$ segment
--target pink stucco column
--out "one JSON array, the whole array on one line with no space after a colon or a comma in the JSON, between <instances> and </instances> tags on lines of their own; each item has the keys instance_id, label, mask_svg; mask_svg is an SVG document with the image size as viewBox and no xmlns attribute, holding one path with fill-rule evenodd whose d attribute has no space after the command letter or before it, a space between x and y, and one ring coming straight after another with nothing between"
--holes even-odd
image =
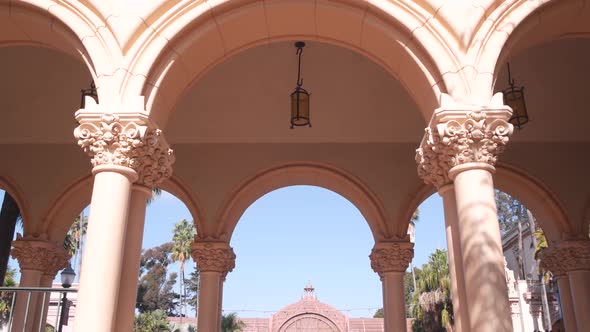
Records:
<instances>
[{"instance_id":1,"label":"pink stucco column","mask_svg":"<svg viewBox=\"0 0 590 332\"><path fill-rule=\"evenodd\" d=\"M34 326L33 330L35 331L39 329L39 327L46 323L47 319L48 308L50 301L50 293L46 293L43 304L43 298L42 294L39 298L39 302L35 316ZM47 273L47 270L42 276L40 282L40 287L47 288L51 288L57 272L57 270L55 274ZM44 327L40 330L44 331Z\"/></svg>"},{"instance_id":2,"label":"pink stucco column","mask_svg":"<svg viewBox=\"0 0 590 332\"><path fill-rule=\"evenodd\" d=\"M111 331L114 326L118 298L125 241L125 231L132 183L138 178L136 172L129 168L115 165L102 165L94 168L95 177L88 224L83 261L81 272L76 315L74 330L92 332Z\"/></svg>"},{"instance_id":3,"label":"pink stucco column","mask_svg":"<svg viewBox=\"0 0 590 332\"><path fill-rule=\"evenodd\" d=\"M413 257L413 243L406 241L392 241L390 242L380 242L376 244L371 253L370 257L372 269L379 274L382 282L383 292L383 298L384 324L386 332L406 331L406 306L404 294L404 275Z\"/></svg>"},{"instance_id":4,"label":"pink stucco column","mask_svg":"<svg viewBox=\"0 0 590 332\"><path fill-rule=\"evenodd\" d=\"M122 266L118 306L115 326L122 331L132 331L135 314L135 308L137 297L137 286L140 264L142 244L144 229L146 207L148 198L151 196L151 189L141 185L133 185L132 189L127 227L125 235L125 249Z\"/></svg>"},{"instance_id":5,"label":"pink stucco column","mask_svg":"<svg viewBox=\"0 0 590 332\"><path fill-rule=\"evenodd\" d=\"M512 331L510 311L504 267L504 260L495 200L491 168L488 163L474 164L460 165L449 173L454 178L462 254L470 327L472 331ZM490 315L496 319L489 319Z\"/></svg>"},{"instance_id":6,"label":"pink stucco column","mask_svg":"<svg viewBox=\"0 0 590 332\"><path fill-rule=\"evenodd\" d=\"M562 283L566 289L569 282L571 300L571 304L575 318L575 328L579 331L590 331L590 240L586 239L575 240L564 240L550 243L550 246L542 251L541 256L541 263L545 269L560 275L567 274L567 282L561 279L560 288L560 296L562 292ZM569 299L562 297L562 308L564 311L564 319L566 316L566 310L569 305ZM567 313L567 317L571 322L571 308Z\"/></svg>"},{"instance_id":7,"label":"pink stucco column","mask_svg":"<svg viewBox=\"0 0 590 332\"><path fill-rule=\"evenodd\" d=\"M560 275L556 277L557 281L559 290L560 303L561 307L565 330L569 332L578 332L577 328L575 318L574 308L572 298L571 290L569 282L567 275Z\"/></svg>"},{"instance_id":8,"label":"pink stucco column","mask_svg":"<svg viewBox=\"0 0 590 332\"><path fill-rule=\"evenodd\" d=\"M232 271L235 266L235 255L232 248L226 242L194 242L191 248L191 255L197 264L200 274L199 304L198 311L198 322L199 330L208 331L219 331L221 324L222 292L223 283L226 274Z\"/></svg>"},{"instance_id":9,"label":"pink stucco column","mask_svg":"<svg viewBox=\"0 0 590 332\"><path fill-rule=\"evenodd\" d=\"M449 262L449 267L451 282L451 294L453 306L454 320L454 331L459 332L469 331L469 319L463 267L462 260L461 240L459 234L457 208L454 187L452 184L447 184L439 188L439 194L443 200L447 243Z\"/></svg>"},{"instance_id":10,"label":"pink stucco column","mask_svg":"<svg viewBox=\"0 0 590 332\"><path fill-rule=\"evenodd\" d=\"M503 105L501 94L496 94L488 105L480 106L459 104L451 100L435 111L416 155L418 166L418 173L426 183L439 184L445 183L446 177L453 181L457 216L456 235L451 225L451 243L448 250L460 251L462 263L466 298L464 303L460 303L459 314L462 306L467 306L468 325L464 319L460 323L463 331L491 332L512 332L512 326L503 261L501 238L497 216L492 175L498 157L505 147L513 130L513 126L507 122L512 113L509 107ZM455 266L452 270L457 274L457 259L458 253L454 252ZM457 291L461 292L459 283Z\"/></svg>"},{"instance_id":11,"label":"pink stucco column","mask_svg":"<svg viewBox=\"0 0 590 332\"><path fill-rule=\"evenodd\" d=\"M160 130L152 127L146 113L142 111L112 114L103 113L95 104L91 109L77 111L76 118L80 125L73 131L79 146L90 156L93 167L94 181L86 241L81 276L74 330L78 332L101 332L114 330L118 305L125 248L126 231L132 184L140 178L147 186L171 175L171 165L174 160L172 152L163 138Z\"/></svg>"},{"instance_id":12,"label":"pink stucco column","mask_svg":"<svg viewBox=\"0 0 590 332\"><path fill-rule=\"evenodd\" d=\"M66 266L69 256L63 247L59 243L47 241L45 236L34 237L30 236L22 237L18 236L16 241L12 241L13 248L10 255L19 262L21 277L18 287L42 287L41 283L44 275L48 273L55 273ZM21 293L17 298L14 311L12 331L34 331L39 324L40 315L42 315L41 308L42 295L38 293L31 293L30 299L26 293Z\"/></svg>"}]
</instances>

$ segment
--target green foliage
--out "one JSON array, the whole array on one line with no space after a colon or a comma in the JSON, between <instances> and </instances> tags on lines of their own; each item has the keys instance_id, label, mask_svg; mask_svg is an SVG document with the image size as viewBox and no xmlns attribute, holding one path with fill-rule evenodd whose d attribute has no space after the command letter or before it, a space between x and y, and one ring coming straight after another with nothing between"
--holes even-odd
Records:
<instances>
[{"instance_id":1,"label":"green foliage","mask_svg":"<svg viewBox=\"0 0 590 332\"><path fill-rule=\"evenodd\" d=\"M416 289L411 297L410 304L411 316L415 318L412 325L413 331L418 332L424 331L433 332L440 332L445 331L454 324L454 320L452 304L450 294L450 277L446 250L437 249L434 253L430 255L428 263L423 265L421 270L417 270L417 282Z\"/></svg>"},{"instance_id":2,"label":"green foliage","mask_svg":"<svg viewBox=\"0 0 590 332\"><path fill-rule=\"evenodd\" d=\"M542 250L548 247L548 243L546 238L542 229L539 229L534 232L535 239L536 237L536 242L537 242L534 254L534 259L539 261Z\"/></svg>"},{"instance_id":3,"label":"green foliage","mask_svg":"<svg viewBox=\"0 0 590 332\"><path fill-rule=\"evenodd\" d=\"M508 232L515 227L517 227L519 221L528 221L527 209L520 201L506 193L496 189L495 193L498 217L501 233L504 234Z\"/></svg>"},{"instance_id":4,"label":"green foliage","mask_svg":"<svg viewBox=\"0 0 590 332\"><path fill-rule=\"evenodd\" d=\"M406 272L404 276L404 289L405 303L410 303L411 298L415 290L414 285L413 277L411 272ZM414 270L417 276L419 275L420 269L416 268L414 268ZM409 310L408 313L409 315Z\"/></svg>"},{"instance_id":5,"label":"green foliage","mask_svg":"<svg viewBox=\"0 0 590 332\"><path fill-rule=\"evenodd\" d=\"M172 242L173 244L171 256L173 262L179 262L180 282L180 302L181 310L184 309L184 315L187 315L185 299L187 296L185 289L185 279L184 270L185 262L191 258L191 244L193 241L196 231L195 227L193 223L184 219L174 225Z\"/></svg>"},{"instance_id":6,"label":"green foliage","mask_svg":"<svg viewBox=\"0 0 590 332\"><path fill-rule=\"evenodd\" d=\"M153 188L152 190L152 194L147 200L147 205L150 205L155 200L159 197L160 197L162 193L162 189L158 188Z\"/></svg>"},{"instance_id":7,"label":"green foliage","mask_svg":"<svg viewBox=\"0 0 590 332\"><path fill-rule=\"evenodd\" d=\"M373 318L384 318L384 313L383 308L381 308L377 310L374 315Z\"/></svg>"},{"instance_id":8,"label":"green foliage","mask_svg":"<svg viewBox=\"0 0 590 332\"><path fill-rule=\"evenodd\" d=\"M199 271L200 270L196 269L191 272L189 279L186 279L185 281L186 303L190 306L195 309L195 317L198 310L198 298L199 288L200 276Z\"/></svg>"},{"instance_id":9,"label":"green foliage","mask_svg":"<svg viewBox=\"0 0 590 332\"><path fill-rule=\"evenodd\" d=\"M13 294L15 293L4 292L0 292L0 327L4 326L7 323L10 316ZM14 279L15 269L8 267L5 276L3 286L6 287L16 287L16 283Z\"/></svg>"},{"instance_id":10,"label":"green foliage","mask_svg":"<svg viewBox=\"0 0 590 332\"><path fill-rule=\"evenodd\" d=\"M167 274L167 268L171 261L171 253L173 244L169 242L147 250L141 255L140 270L140 277L138 286L137 303L136 305L140 313L145 313L158 310L162 310L169 316L177 316L177 310L179 294L173 292L173 288L176 282L177 274L175 273Z\"/></svg>"},{"instance_id":11,"label":"green foliage","mask_svg":"<svg viewBox=\"0 0 590 332\"><path fill-rule=\"evenodd\" d=\"M70 228L64 240L64 250L65 248L72 257L80 248L83 236L86 234L88 224L86 219L81 220L80 216L77 216ZM82 220L82 225L80 224Z\"/></svg>"},{"instance_id":12,"label":"green foliage","mask_svg":"<svg viewBox=\"0 0 590 332\"><path fill-rule=\"evenodd\" d=\"M171 332L171 326L167 318L166 312L163 310L155 310L141 313L136 316L134 323L134 332Z\"/></svg>"},{"instance_id":13,"label":"green foliage","mask_svg":"<svg viewBox=\"0 0 590 332\"><path fill-rule=\"evenodd\" d=\"M221 329L222 332L238 332L242 330L245 326L245 325L239 318L236 313L228 313L230 314L225 314L222 316Z\"/></svg>"}]
</instances>

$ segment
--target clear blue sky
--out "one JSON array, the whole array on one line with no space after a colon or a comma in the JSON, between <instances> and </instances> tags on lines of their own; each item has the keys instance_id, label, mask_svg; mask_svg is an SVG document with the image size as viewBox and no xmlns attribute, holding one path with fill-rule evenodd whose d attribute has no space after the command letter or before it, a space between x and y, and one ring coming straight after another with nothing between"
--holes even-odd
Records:
<instances>
[{"instance_id":1,"label":"clear blue sky","mask_svg":"<svg viewBox=\"0 0 590 332\"><path fill-rule=\"evenodd\" d=\"M266 317L285 306L300 299L303 288L309 280L315 286L318 299L339 309L352 317L371 317L376 309L382 306L381 286L378 276L371 270L368 256L374 243L367 223L354 205L338 194L322 188L306 186L293 186L274 191L262 197L249 207L240 220L233 236L231 244L237 256L235 270L228 275L224 290L224 311L237 312L240 317ZM192 216L182 202L168 193L164 193L148 207L143 244L143 248L150 248L171 240L174 223L183 219L192 220ZM433 195L420 205L420 220L416 226L416 237L414 266L419 267L427 261L428 256L437 248L446 248L442 203L438 195ZM187 276L194 267L194 261L187 264ZM178 265L171 265L170 271L178 271ZM12 266L16 268L16 262L11 262ZM0 191L0 201L4 195Z\"/></svg>"},{"instance_id":2,"label":"clear blue sky","mask_svg":"<svg viewBox=\"0 0 590 332\"><path fill-rule=\"evenodd\" d=\"M303 287L311 281L320 300L344 311L352 317L363 317L372 316L375 310L382 306L381 285L378 276L371 270L368 256L374 243L367 223L354 205L338 194L322 188L306 186L293 186L274 191L262 197L249 207L238 223L231 242L237 257L235 270L228 275L224 289L224 311L236 312L242 317L265 317L287 305L300 299ZM414 265L420 266L427 261L428 257L436 248L446 248L442 203L438 195L433 195L420 206L420 220L417 225ZM172 195L165 193L148 207L144 243L144 249L170 240L173 223L183 218L192 219L186 207Z\"/></svg>"}]
</instances>

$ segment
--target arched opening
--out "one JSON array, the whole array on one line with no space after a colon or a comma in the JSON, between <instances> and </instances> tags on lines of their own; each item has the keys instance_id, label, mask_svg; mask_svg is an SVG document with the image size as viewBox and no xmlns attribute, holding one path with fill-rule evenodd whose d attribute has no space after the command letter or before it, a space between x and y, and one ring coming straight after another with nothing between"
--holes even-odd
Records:
<instances>
[{"instance_id":1,"label":"arched opening","mask_svg":"<svg viewBox=\"0 0 590 332\"><path fill-rule=\"evenodd\" d=\"M540 251L547 246L548 240L541 225L556 227L556 223L546 221L541 222L550 209L552 202L541 196L539 188L535 188L536 193L527 193L526 199L536 207L540 207L540 218L525 206L519 195L526 192L517 190L515 194L509 194L503 191L506 185L511 190L523 184L514 175L510 176L505 170L496 175L502 181L496 181L496 197L496 202L501 241L505 264L506 282L508 286L507 294L512 307L518 309L512 317L515 331L540 330L550 329L560 322L559 292L555 279L551 279L551 273L540 268ZM445 217L448 211L444 211L443 200L438 193L433 193L418 206L418 221L410 223L410 236L415 239L415 257L410 272L405 274L410 290L407 298L408 312L415 329L435 330L452 326L463 312L457 312L453 305L456 300L452 296L458 296L460 306L464 304L461 299L460 289L464 278L457 273L466 273L454 269L461 269L461 246L451 242L452 233L458 231ZM554 216L560 210L551 212Z\"/></svg>"},{"instance_id":2,"label":"arched opening","mask_svg":"<svg viewBox=\"0 0 590 332\"><path fill-rule=\"evenodd\" d=\"M374 244L374 239L362 214L353 203L337 193L320 187L296 185L280 188L265 194L250 205L241 217L230 241L236 255L236 266L225 282L223 309L224 314L235 312L250 328L258 323L266 326L269 331L292 331L296 327L304 331L350 331L363 324L382 326L383 319L371 319L378 308L382 307L381 283L378 277L371 269L368 254ZM304 319L303 314L316 315ZM346 320L351 325L347 330Z\"/></svg>"}]
</instances>

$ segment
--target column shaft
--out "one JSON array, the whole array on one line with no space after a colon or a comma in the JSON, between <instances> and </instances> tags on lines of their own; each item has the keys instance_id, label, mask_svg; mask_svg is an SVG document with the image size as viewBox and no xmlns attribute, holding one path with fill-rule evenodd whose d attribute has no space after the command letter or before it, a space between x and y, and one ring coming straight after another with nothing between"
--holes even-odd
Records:
<instances>
[{"instance_id":1,"label":"column shaft","mask_svg":"<svg viewBox=\"0 0 590 332\"><path fill-rule=\"evenodd\" d=\"M574 271L568 271L568 275L571 292L572 302L574 309L577 327L578 331L590 331L590 271L578 270Z\"/></svg>"},{"instance_id":2,"label":"column shaft","mask_svg":"<svg viewBox=\"0 0 590 332\"><path fill-rule=\"evenodd\" d=\"M454 179L463 264L470 327L470 331L487 332L508 332L512 331L510 310L503 264L503 254L495 201L494 189L491 171L492 167L487 164L473 163L459 166L464 169L451 170L450 174Z\"/></svg>"},{"instance_id":3,"label":"column shaft","mask_svg":"<svg viewBox=\"0 0 590 332\"><path fill-rule=\"evenodd\" d=\"M35 314L33 331L39 330L39 326L43 328L39 331L45 331L44 324L46 323L49 303L50 303L50 295L49 291L48 293L40 293L38 301L37 308ZM39 287L46 288L51 288L52 286L55 275L51 275L43 274L41 278Z\"/></svg>"},{"instance_id":4,"label":"column shaft","mask_svg":"<svg viewBox=\"0 0 590 332\"><path fill-rule=\"evenodd\" d=\"M407 331L406 320L406 309L404 293L404 276L405 272L384 272L382 278L384 313L384 324L386 332Z\"/></svg>"},{"instance_id":5,"label":"column shaft","mask_svg":"<svg viewBox=\"0 0 590 332\"><path fill-rule=\"evenodd\" d=\"M32 331L34 325L37 308L38 292L22 292L17 295L13 317L12 332L17 332ZM42 271L32 270L21 270L21 275L19 285L19 287L39 287L42 275Z\"/></svg>"},{"instance_id":6,"label":"column shaft","mask_svg":"<svg viewBox=\"0 0 590 332\"><path fill-rule=\"evenodd\" d=\"M221 323L220 318L221 314L220 311L221 299L220 299L222 283L222 272L208 271L206 272L200 272L199 304L198 311L198 324L199 330L206 331L219 331Z\"/></svg>"},{"instance_id":7,"label":"column shaft","mask_svg":"<svg viewBox=\"0 0 590 332\"><path fill-rule=\"evenodd\" d=\"M451 282L451 294L453 306L454 320L454 331L459 332L469 332L469 319L462 258L461 241L459 233L457 209L454 187L451 185L447 185L438 190L443 200L445 220L446 234Z\"/></svg>"},{"instance_id":8,"label":"column shaft","mask_svg":"<svg viewBox=\"0 0 590 332\"><path fill-rule=\"evenodd\" d=\"M573 302L572 301L572 297L569 280L567 276L563 275L556 277L558 285L559 291L559 298L561 307L565 330L568 332L577 332Z\"/></svg>"},{"instance_id":9,"label":"column shaft","mask_svg":"<svg viewBox=\"0 0 590 332\"><path fill-rule=\"evenodd\" d=\"M147 200L151 195L151 189L138 185L133 185L130 199L129 210L129 215L127 221L127 228L125 234L125 244L121 275L119 297L117 306L116 321L115 325L117 330L126 331L132 331L135 317L135 309L137 298L137 287L140 264Z\"/></svg>"},{"instance_id":10,"label":"column shaft","mask_svg":"<svg viewBox=\"0 0 590 332\"><path fill-rule=\"evenodd\" d=\"M88 230L83 259L85 263L82 267L76 317L74 330L78 332L103 332L113 330L116 313L124 245L131 186L136 177L135 172L125 167L110 165L94 167L95 177L89 217Z\"/></svg>"}]
</instances>

